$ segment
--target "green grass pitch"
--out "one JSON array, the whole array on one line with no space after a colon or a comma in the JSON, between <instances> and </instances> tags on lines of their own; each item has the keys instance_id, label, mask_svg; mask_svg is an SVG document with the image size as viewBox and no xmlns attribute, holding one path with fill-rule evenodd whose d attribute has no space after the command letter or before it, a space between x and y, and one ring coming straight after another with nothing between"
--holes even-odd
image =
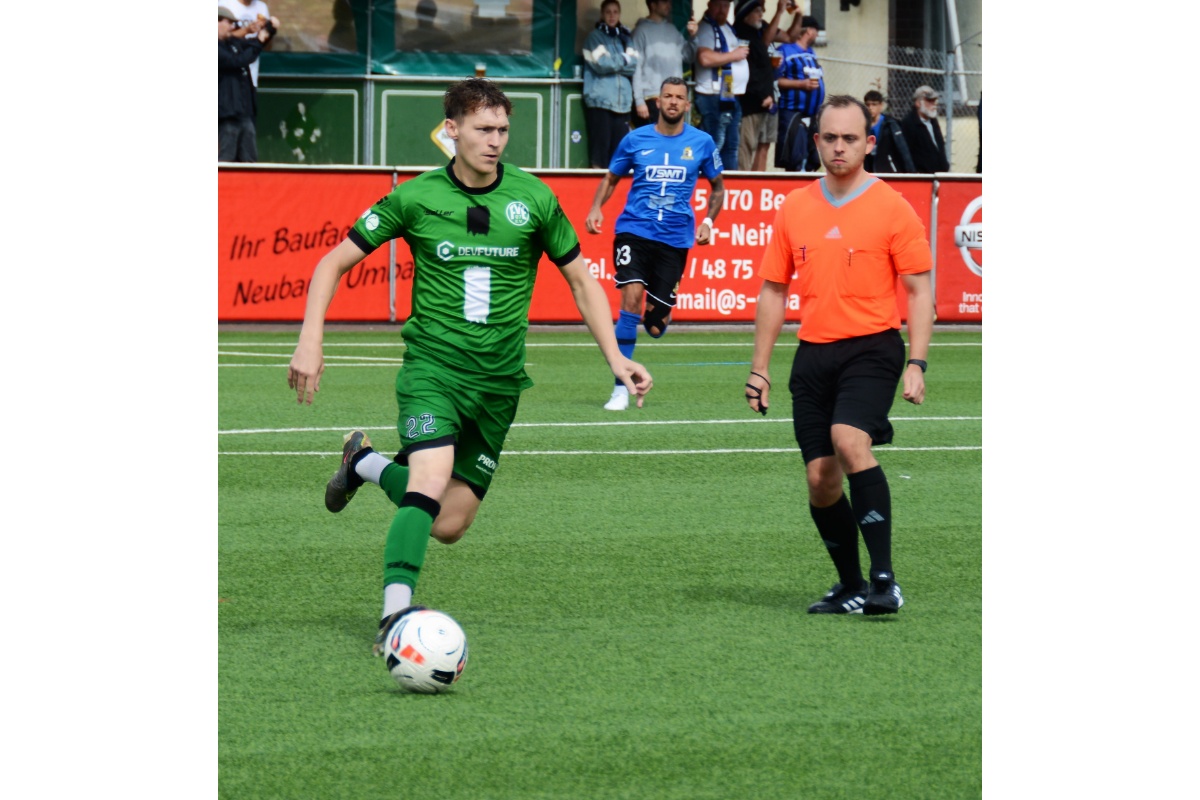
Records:
<instances>
[{"instance_id":1,"label":"green grass pitch","mask_svg":"<svg viewBox=\"0 0 1200 800\"><path fill-rule=\"evenodd\" d=\"M219 790L222 798L572 798L970 798L982 794L981 449L981 333L940 329L933 335L926 404L894 403L895 444L875 450L890 480L894 512L894 566L908 602L894 618L820 617L804 612L837 578L808 515L802 461L792 437L786 379L795 347L794 326L786 328L774 353L772 410L766 418L750 413L742 397L754 337L747 331L679 327L658 342L641 336L635 357L650 369L656 382L644 408L604 412L612 380L589 336L571 327L530 333L527 370L537 385L526 392L492 488L470 532L453 547L432 542L415 600L455 616L468 635L470 657L462 679L449 694L422 696L402 693L369 649L381 609L382 547L393 509L382 492L368 484L341 515L324 511L323 486L338 463L342 433L361 426L389 456L398 448L393 382L403 351L397 328L332 331L326 335L327 369L314 405L298 406L285 378L296 332L230 330L219 333Z\"/></svg>"}]
</instances>

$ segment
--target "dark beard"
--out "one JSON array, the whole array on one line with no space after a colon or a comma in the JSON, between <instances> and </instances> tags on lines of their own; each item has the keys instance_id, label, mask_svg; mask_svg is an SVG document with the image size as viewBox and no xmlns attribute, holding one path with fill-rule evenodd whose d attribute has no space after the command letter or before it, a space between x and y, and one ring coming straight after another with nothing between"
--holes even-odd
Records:
<instances>
[{"instance_id":1,"label":"dark beard","mask_svg":"<svg viewBox=\"0 0 1200 800\"><path fill-rule=\"evenodd\" d=\"M671 118L664 110L660 109L660 116L667 124L672 125L676 124L684 118L684 113L682 110L675 118Z\"/></svg>"}]
</instances>

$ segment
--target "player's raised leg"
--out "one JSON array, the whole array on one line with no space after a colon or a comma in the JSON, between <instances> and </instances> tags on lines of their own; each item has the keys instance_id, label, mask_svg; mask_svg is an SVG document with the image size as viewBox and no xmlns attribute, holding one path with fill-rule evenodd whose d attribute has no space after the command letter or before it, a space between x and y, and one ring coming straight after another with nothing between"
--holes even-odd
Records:
<instances>
[{"instance_id":1,"label":"player's raised leg","mask_svg":"<svg viewBox=\"0 0 1200 800\"><path fill-rule=\"evenodd\" d=\"M409 472L408 486L390 525L384 549L384 606L374 650L376 655L381 654L384 637L395 621L394 617L412 605L412 598L425 558L434 522L441 512L441 499L449 484L454 462L454 447L451 443L408 452Z\"/></svg>"}]
</instances>

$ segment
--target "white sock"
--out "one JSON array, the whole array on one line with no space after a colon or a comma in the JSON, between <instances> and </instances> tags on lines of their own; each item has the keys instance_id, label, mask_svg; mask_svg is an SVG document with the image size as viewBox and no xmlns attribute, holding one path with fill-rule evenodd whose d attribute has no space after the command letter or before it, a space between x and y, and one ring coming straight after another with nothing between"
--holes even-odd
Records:
<instances>
[{"instance_id":1,"label":"white sock","mask_svg":"<svg viewBox=\"0 0 1200 800\"><path fill-rule=\"evenodd\" d=\"M411 587L401 583L385 585L384 596L383 618L410 605L413 591Z\"/></svg>"},{"instance_id":2,"label":"white sock","mask_svg":"<svg viewBox=\"0 0 1200 800\"><path fill-rule=\"evenodd\" d=\"M393 463L392 460L385 457L376 452L371 452L362 457L355 466L355 472L364 480L378 485L382 471L388 464Z\"/></svg>"}]
</instances>

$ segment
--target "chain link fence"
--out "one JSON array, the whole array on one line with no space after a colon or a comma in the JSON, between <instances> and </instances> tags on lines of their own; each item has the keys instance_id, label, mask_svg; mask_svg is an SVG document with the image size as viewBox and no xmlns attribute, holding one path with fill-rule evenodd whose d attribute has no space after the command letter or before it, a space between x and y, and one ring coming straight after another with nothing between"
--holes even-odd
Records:
<instances>
[{"instance_id":1,"label":"chain link fence","mask_svg":"<svg viewBox=\"0 0 1200 800\"><path fill-rule=\"evenodd\" d=\"M912 106L912 94L921 85L931 86L941 94L939 122L945 139L952 172L975 173L980 151L980 129L978 113L982 82L982 49L975 41L978 33L964 39L957 51L951 53L930 49L881 44L877 46L847 43L816 48L816 54L824 71L827 94L848 94L860 98L872 88L885 96L885 113L898 119L903 118Z\"/></svg>"}]
</instances>

